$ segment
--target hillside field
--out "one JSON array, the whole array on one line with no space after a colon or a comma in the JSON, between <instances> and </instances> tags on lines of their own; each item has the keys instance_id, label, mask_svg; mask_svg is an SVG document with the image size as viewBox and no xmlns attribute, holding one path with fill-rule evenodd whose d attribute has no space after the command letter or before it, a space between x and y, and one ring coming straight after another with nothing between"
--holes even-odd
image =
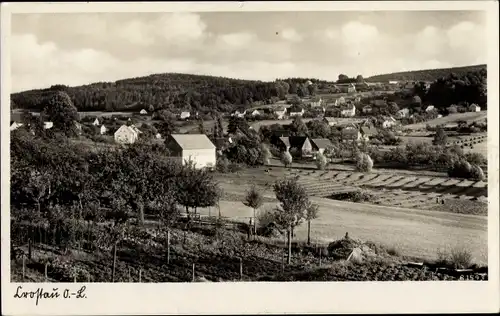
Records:
<instances>
[{"instance_id":1,"label":"hillside field","mask_svg":"<svg viewBox=\"0 0 500 316\"><path fill-rule=\"evenodd\" d=\"M484 121L487 117L487 111L482 111L478 112L470 112L453 114L439 118L415 124L405 125L404 128L409 129L418 130L425 129L427 125L434 126L445 124L453 123L457 122L461 120L467 121L467 123L478 122Z\"/></svg>"},{"instance_id":2,"label":"hillside field","mask_svg":"<svg viewBox=\"0 0 500 316\"><path fill-rule=\"evenodd\" d=\"M457 75L461 75L473 71L477 71L482 69L486 69L485 63L480 65L475 65L460 67L433 69L420 70L400 72L377 75L366 78L364 79L369 82L386 81L394 80L403 81L433 81L439 78L448 76L449 74L453 73Z\"/></svg>"}]
</instances>

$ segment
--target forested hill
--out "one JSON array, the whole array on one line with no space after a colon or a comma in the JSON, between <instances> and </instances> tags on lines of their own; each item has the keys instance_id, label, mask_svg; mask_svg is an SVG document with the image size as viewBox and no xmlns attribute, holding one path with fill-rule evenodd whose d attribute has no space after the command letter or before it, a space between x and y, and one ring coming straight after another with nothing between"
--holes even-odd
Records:
<instances>
[{"instance_id":1,"label":"forested hill","mask_svg":"<svg viewBox=\"0 0 500 316\"><path fill-rule=\"evenodd\" d=\"M56 91L66 91L79 111L135 111L144 108L151 111L163 108L174 110L193 110L203 112L209 112L215 110L222 112L229 112L236 106L247 105L257 101L268 102L272 99L281 99L285 97L288 87L280 82L270 82L252 81L209 76L171 73L166 73L122 80L114 82L100 82L82 86L72 87L57 85L46 89L25 91L11 95L11 107L34 110L41 110L49 97Z\"/></svg>"},{"instance_id":2,"label":"forested hill","mask_svg":"<svg viewBox=\"0 0 500 316\"><path fill-rule=\"evenodd\" d=\"M433 69L422 70L401 72L378 75L372 76L364 80L371 82L385 82L390 80L401 81L434 81L438 79L443 77L447 77L453 73L459 77L464 75L470 72L476 72L486 68L485 64L477 65L460 67Z\"/></svg>"}]
</instances>

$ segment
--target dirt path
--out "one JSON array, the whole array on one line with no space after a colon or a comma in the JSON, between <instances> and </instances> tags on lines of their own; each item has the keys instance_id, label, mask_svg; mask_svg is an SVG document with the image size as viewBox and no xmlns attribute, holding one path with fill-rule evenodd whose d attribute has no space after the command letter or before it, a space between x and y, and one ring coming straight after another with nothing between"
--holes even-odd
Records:
<instances>
[{"instance_id":1,"label":"dirt path","mask_svg":"<svg viewBox=\"0 0 500 316\"><path fill-rule=\"evenodd\" d=\"M448 250L455 247L463 247L472 252L475 262L487 265L487 217L393 207L380 206L346 202L314 197L310 199L319 205L319 218L312 222L312 238L326 242L343 237L347 231L350 236L391 246L396 246L402 254L415 257L436 258L438 250ZM253 210L245 206L240 201L220 201L221 215L248 221L248 217L253 215ZM224 189L234 194L239 194L243 197L246 187L228 185ZM297 231L297 238L306 238L307 226L303 223ZM261 209L272 209L276 204L267 202ZM265 197L273 197L272 192L266 192ZM208 210L201 210L203 214L208 214ZM213 208L211 214L215 214Z\"/></svg>"}]
</instances>

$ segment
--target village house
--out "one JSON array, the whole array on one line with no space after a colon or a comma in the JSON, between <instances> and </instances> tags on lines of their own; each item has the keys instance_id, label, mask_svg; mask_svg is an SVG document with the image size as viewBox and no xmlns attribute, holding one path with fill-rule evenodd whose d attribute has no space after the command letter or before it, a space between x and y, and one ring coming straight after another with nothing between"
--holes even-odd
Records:
<instances>
[{"instance_id":1,"label":"village house","mask_svg":"<svg viewBox=\"0 0 500 316\"><path fill-rule=\"evenodd\" d=\"M161 134L159 133L158 132L155 136L156 139L161 139Z\"/></svg>"},{"instance_id":2,"label":"village house","mask_svg":"<svg viewBox=\"0 0 500 316\"><path fill-rule=\"evenodd\" d=\"M133 128L132 126L122 125L114 134L115 143L116 142L122 144L131 144L135 143L138 139L139 134L137 129Z\"/></svg>"},{"instance_id":3,"label":"village house","mask_svg":"<svg viewBox=\"0 0 500 316\"><path fill-rule=\"evenodd\" d=\"M396 85L400 82L393 80L391 80L387 83L389 83L389 85Z\"/></svg>"},{"instance_id":4,"label":"village house","mask_svg":"<svg viewBox=\"0 0 500 316\"><path fill-rule=\"evenodd\" d=\"M343 142L354 141L359 141L362 137L361 132L357 128L350 126L345 126L341 131L341 138Z\"/></svg>"},{"instance_id":5,"label":"village house","mask_svg":"<svg viewBox=\"0 0 500 316\"><path fill-rule=\"evenodd\" d=\"M144 109L142 109L139 113L142 115L147 115L147 111Z\"/></svg>"},{"instance_id":6,"label":"village house","mask_svg":"<svg viewBox=\"0 0 500 316\"><path fill-rule=\"evenodd\" d=\"M45 122L44 123L44 129L51 129L53 126L53 122L47 121Z\"/></svg>"},{"instance_id":7,"label":"village house","mask_svg":"<svg viewBox=\"0 0 500 316\"><path fill-rule=\"evenodd\" d=\"M24 125L21 123L16 122L12 122L12 124L10 126L10 131L13 131L22 126Z\"/></svg>"},{"instance_id":8,"label":"village house","mask_svg":"<svg viewBox=\"0 0 500 316\"><path fill-rule=\"evenodd\" d=\"M311 100L309 104L312 108L319 107L322 105L322 101L323 101L321 97L315 97L312 99Z\"/></svg>"},{"instance_id":9,"label":"village house","mask_svg":"<svg viewBox=\"0 0 500 316\"><path fill-rule=\"evenodd\" d=\"M370 139L378 134L378 130L372 126L362 126L360 129L360 133L362 138L367 141L371 140Z\"/></svg>"},{"instance_id":10,"label":"village house","mask_svg":"<svg viewBox=\"0 0 500 316\"><path fill-rule=\"evenodd\" d=\"M285 107L276 108L274 112L277 117L278 120L281 120L285 118L287 113L287 108Z\"/></svg>"},{"instance_id":11,"label":"village house","mask_svg":"<svg viewBox=\"0 0 500 316\"><path fill-rule=\"evenodd\" d=\"M278 138L275 145L282 151L287 151L297 157L306 157L311 156L313 151L313 147L308 137L304 136L290 136L288 137L284 136Z\"/></svg>"},{"instance_id":12,"label":"village house","mask_svg":"<svg viewBox=\"0 0 500 316\"><path fill-rule=\"evenodd\" d=\"M232 115L232 116L240 118L244 118L245 114L246 116L247 111L245 109L244 111L236 110Z\"/></svg>"},{"instance_id":13,"label":"village house","mask_svg":"<svg viewBox=\"0 0 500 316\"><path fill-rule=\"evenodd\" d=\"M404 108L399 110L398 109L396 116L397 114L397 118L403 118L408 117L410 112L408 108Z\"/></svg>"},{"instance_id":14,"label":"village house","mask_svg":"<svg viewBox=\"0 0 500 316\"><path fill-rule=\"evenodd\" d=\"M102 135L107 134L105 133L109 130L103 125L101 125L100 130L100 134Z\"/></svg>"},{"instance_id":15,"label":"village house","mask_svg":"<svg viewBox=\"0 0 500 316\"><path fill-rule=\"evenodd\" d=\"M476 104L472 104L471 106L470 104L469 111L472 112L479 112L481 111L481 107L480 106Z\"/></svg>"},{"instance_id":16,"label":"village house","mask_svg":"<svg viewBox=\"0 0 500 316\"><path fill-rule=\"evenodd\" d=\"M82 125L78 122L74 122L75 124L76 131L78 135L81 135L82 133Z\"/></svg>"},{"instance_id":17,"label":"village house","mask_svg":"<svg viewBox=\"0 0 500 316\"><path fill-rule=\"evenodd\" d=\"M165 142L167 148L171 151L171 157L177 160L184 165L191 161L194 163L195 168L199 169L204 168L213 168L216 164L216 147L205 134L171 134Z\"/></svg>"},{"instance_id":18,"label":"village house","mask_svg":"<svg viewBox=\"0 0 500 316\"><path fill-rule=\"evenodd\" d=\"M346 117L351 117L355 116L356 108L354 104L350 104L341 109L341 116Z\"/></svg>"},{"instance_id":19,"label":"village house","mask_svg":"<svg viewBox=\"0 0 500 316\"><path fill-rule=\"evenodd\" d=\"M97 126L101 125L100 124L100 122L98 118L97 118L93 121L92 125Z\"/></svg>"},{"instance_id":20,"label":"village house","mask_svg":"<svg viewBox=\"0 0 500 316\"><path fill-rule=\"evenodd\" d=\"M387 117L384 117L382 123L382 127L385 128L391 128L397 124L397 121L391 116Z\"/></svg>"},{"instance_id":21,"label":"village house","mask_svg":"<svg viewBox=\"0 0 500 316\"><path fill-rule=\"evenodd\" d=\"M356 92L356 88L354 84L352 82L347 88L347 93L354 93Z\"/></svg>"},{"instance_id":22,"label":"village house","mask_svg":"<svg viewBox=\"0 0 500 316\"><path fill-rule=\"evenodd\" d=\"M357 96L359 97L355 97L353 101L355 103L360 103L361 101L361 97Z\"/></svg>"},{"instance_id":23,"label":"village house","mask_svg":"<svg viewBox=\"0 0 500 316\"><path fill-rule=\"evenodd\" d=\"M189 118L190 118L191 115L190 112L186 111L182 111L184 112L181 112L179 117L180 117L181 120L185 120Z\"/></svg>"},{"instance_id":24,"label":"village house","mask_svg":"<svg viewBox=\"0 0 500 316\"><path fill-rule=\"evenodd\" d=\"M261 115L261 113L256 109L253 111L252 111L250 115L253 117Z\"/></svg>"},{"instance_id":25,"label":"village house","mask_svg":"<svg viewBox=\"0 0 500 316\"><path fill-rule=\"evenodd\" d=\"M365 105L362 109L362 112L366 114L369 113L371 113L373 109L372 106L368 105L366 107Z\"/></svg>"},{"instance_id":26,"label":"village house","mask_svg":"<svg viewBox=\"0 0 500 316\"><path fill-rule=\"evenodd\" d=\"M340 98L335 99L332 104L332 105L337 107L345 104L346 103L346 99L343 97L338 97Z\"/></svg>"},{"instance_id":27,"label":"village house","mask_svg":"<svg viewBox=\"0 0 500 316\"><path fill-rule=\"evenodd\" d=\"M289 106L288 113L289 111L289 116L292 117L299 116L303 116L304 112L305 112L303 108L299 106L295 105L290 107Z\"/></svg>"},{"instance_id":28,"label":"village house","mask_svg":"<svg viewBox=\"0 0 500 316\"><path fill-rule=\"evenodd\" d=\"M329 139L325 138L314 138L316 139L311 139L312 150L313 154L318 152L322 154L323 154L326 149L332 146L332 142Z\"/></svg>"},{"instance_id":29,"label":"village house","mask_svg":"<svg viewBox=\"0 0 500 316\"><path fill-rule=\"evenodd\" d=\"M430 105L426 107L425 112L429 112L433 110L434 110L434 106L432 105Z\"/></svg>"},{"instance_id":30,"label":"village house","mask_svg":"<svg viewBox=\"0 0 500 316\"><path fill-rule=\"evenodd\" d=\"M335 126L337 123L337 118L331 117L325 117L324 116L323 121L326 123L330 126Z\"/></svg>"}]
</instances>

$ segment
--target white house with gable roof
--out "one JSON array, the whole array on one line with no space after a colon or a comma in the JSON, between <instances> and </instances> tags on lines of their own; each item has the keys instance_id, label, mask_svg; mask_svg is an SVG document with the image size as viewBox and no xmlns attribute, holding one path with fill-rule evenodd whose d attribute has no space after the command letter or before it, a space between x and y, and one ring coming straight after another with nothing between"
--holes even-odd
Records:
<instances>
[{"instance_id":1,"label":"white house with gable roof","mask_svg":"<svg viewBox=\"0 0 500 316\"><path fill-rule=\"evenodd\" d=\"M184 165L190 160L195 164L195 168L199 169L207 167L210 168L214 168L216 164L216 147L205 134L171 134L165 142L167 148L170 150L172 158L179 160L180 163Z\"/></svg>"},{"instance_id":2,"label":"white house with gable roof","mask_svg":"<svg viewBox=\"0 0 500 316\"><path fill-rule=\"evenodd\" d=\"M115 132L114 136L115 142L122 144L131 144L136 142L139 134L138 131L130 126L124 125L123 125Z\"/></svg>"}]
</instances>

